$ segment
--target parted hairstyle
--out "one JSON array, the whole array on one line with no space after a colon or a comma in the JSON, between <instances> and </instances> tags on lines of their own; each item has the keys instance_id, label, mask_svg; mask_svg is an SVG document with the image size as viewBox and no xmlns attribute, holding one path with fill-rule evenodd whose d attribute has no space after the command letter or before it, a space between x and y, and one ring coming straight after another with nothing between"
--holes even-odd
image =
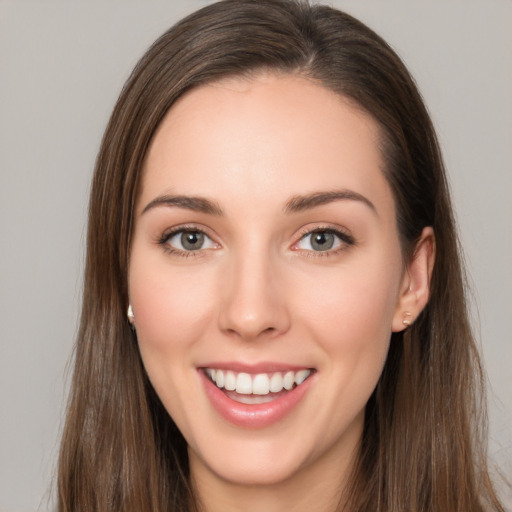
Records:
<instances>
[{"instance_id":1,"label":"parted hairstyle","mask_svg":"<svg viewBox=\"0 0 512 512\"><path fill-rule=\"evenodd\" d=\"M413 79L396 53L381 38L358 20L333 8L297 0L226 0L204 7L179 22L160 37L142 57L123 88L106 129L97 159L90 197L86 262L81 320L75 351L74 371L60 453L58 476L59 512L96 512L187 511L200 509L190 484L186 442L150 385L142 363L136 337L126 320L128 266L135 208L146 151L159 124L178 97L197 86L230 76L251 76L261 71L305 77L357 104L378 122L385 175L393 194L404 261L409 258L424 227L434 227L437 259L432 273L430 302L406 332L393 333L385 368L367 405L359 453L340 509L355 512L477 512L503 509L493 490L486 464L484 381L468 317L463 269L444 167L433 126Z\"/></svg>"}]
</instances>

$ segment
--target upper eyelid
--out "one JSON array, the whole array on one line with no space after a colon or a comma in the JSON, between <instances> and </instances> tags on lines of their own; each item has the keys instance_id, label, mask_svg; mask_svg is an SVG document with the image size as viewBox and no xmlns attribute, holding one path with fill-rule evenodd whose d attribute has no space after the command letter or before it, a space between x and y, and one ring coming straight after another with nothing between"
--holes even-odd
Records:
<instances>
[{"instance_id":1,"label":"upper eyelid","mask_svg":"<svg viewBox=\"0 0 512 512\"><path fill-rule=\"evenodd\" d=\"M300 229L297 236L299 240L306 236L316 232L322 231L331 232L335 234L339 233L340 234L353 239L354 237L351 232L351 231L344 227L337 225L326 223L322 223L312 227L308 227L306 226Z\"/></svg>"},{"instance_id":2,"label":"upper eyelid","mask_svg":"<svg viewBox=\"0 0 512 512\"><path fill-rule=\"evenodd\" d=\"M204 251L213 249L211 247L202 248L195 250L188 250L173 246L169 241L181 233L186 232L197 232L205 235L216 248L220 248L221 246L214 237L210 236L206 230L195 226L177 226L167 229L161 236L157 238L157 244L163 248L165 252L173 253L175 256L186 257L193 256L198 257L205 254Z\"/></svg>"},{"instance_id":3,"label":"upper eyelid","mask_svg":"<svg viewBox=\"0 0 512 512\"><path fill-rule=\"evenodd\" d=\"M202 249L202 248L195 251L187 251L174 247L170 244L170 240L182 232L198 232L204 234L217 248L221 248L223 246L217 240L217 238L208 233L208 230L197 226L197 225L179 225L165 230L161 235L156 237L156 243L160 246L164 246L176 253L191 254L197 255L205 250L209 250L212 248Z\"/></svg>"},{"instance_id":4,"label":"upper eyelid","mask_svg":"<svg viewBox=\"0 0 512 512\"><path fill-rule=\"evenodd\" d=\"M301 250L306 251L308 250L297 248L298 244L307 237L317 232L328 232L334 234L339 239L341 243L347 246L351 246L356 244L356 240L349 230L338 225L335 226L327 224L323 224L312 227L305 227L300 231L298 236L291 246L292 250L295 246L296 250ZM335 249L322 252L317 253L325 255L329 253L335 252L340 249ZM307 251L309 252L315 252L317 251Z\"/></svg>"},{"instance_id":5,"label":"upper eyelid","mask_svg":"<svg viewBox=\"0 0 512 512\"><path fill-rule=\"evenodd\" d=\"M292 247L296 245L304 238L316 232L323 231L334 233L336 236L341 235L341 241L347 241L344 239L349 238L354 244L355 241L354 237L348 229L336 224L324 223L320 223L313 226L304 226L297 231L293 238ZM194 224L182 224L166 229L158 239L162 244L180 232L195 231L202 233L218 245L222 246L223 245L219 240L221 238L211 232L212 230L205 226L193 223Z\"/></svg>"},{"instance_id":6,"label":"upper eyelid","mask_svg":"<svg viewBox=\"0 0 512 512\"><path fill-rule=\"evenodd\" d=\"M213 240L215 237L211 233L209 229L195 224L187 224L183 225L179 225L166 229L161 235L160 239L168 239L173 236L181 232L188 232L186 231L192 232L196 231L204 234Z\"/></svg>"}]
</instances>

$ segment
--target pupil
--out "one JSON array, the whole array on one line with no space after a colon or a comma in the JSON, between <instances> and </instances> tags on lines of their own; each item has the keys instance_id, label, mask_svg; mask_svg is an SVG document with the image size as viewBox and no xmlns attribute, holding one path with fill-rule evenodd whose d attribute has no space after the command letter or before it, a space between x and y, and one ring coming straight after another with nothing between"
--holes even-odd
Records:
<instances>
[{"instance_id":1,"label":"pupil","mask_svg":"<svg viewBox=\"0 0 512 512\"><path fill-rule=\"evenodd\" d=\"M324 232L316 232L312 238L312 242L311 242L313 249L317 250L322 251L328 250L332 248L334 244L334 236L332 233Z\"/></svg>"},{"instance_id":2,"label":"pupil","mask_svg":"<svg viewBox=\"0 0 512 512\"><path fill-rule=\"evenodd\" d=\"M181 239L182 246L187 250L197 250L201 248L203 244L204 239L204 235L199 232L186 232L182 234Z\"/></svg>"}]
</instances>

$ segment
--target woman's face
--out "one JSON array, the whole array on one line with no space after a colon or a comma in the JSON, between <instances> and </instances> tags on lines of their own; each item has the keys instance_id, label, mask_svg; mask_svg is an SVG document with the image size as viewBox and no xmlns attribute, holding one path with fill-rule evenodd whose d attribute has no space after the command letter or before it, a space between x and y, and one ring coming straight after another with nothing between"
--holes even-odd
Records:
<instances>
[{"instance_id":1,"label":"woman's face","mask_svg":"<svg viewBox=\"0 0 512 512\"><path fill-rule=\"evenodd\" d=\"M338 473L348 464L361 436L365 404L377 384L385 361L392 330L399 330L404 313L400 300L408 281L401 257L392 194L382 172L383 163L378 147L378 128L372 119L323 87L296 76L260 76L250 80L232 79L197 88L180 99L163 119L148 152L138 204L129 271L129 291L142 360L156 392L188 442L192 473L239 483L272 484L309 471Z\"/></svg>"}]
</instances>

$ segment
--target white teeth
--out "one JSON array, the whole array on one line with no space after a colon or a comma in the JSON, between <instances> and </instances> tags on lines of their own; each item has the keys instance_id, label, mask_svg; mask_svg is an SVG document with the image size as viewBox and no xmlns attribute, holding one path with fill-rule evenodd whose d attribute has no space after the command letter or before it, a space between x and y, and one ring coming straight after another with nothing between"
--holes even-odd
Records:
<instances>
[{"instance_id":1,"label":"white teeth","mask_svg":"<svg viewBox=\"0 0 512 512\"><path fill-rule=\"evenodd\" d=\"M283 381L284 388L287 390L291 390L294 384L295 379L295 375L294 372L290 371L285 374Z\"/></svg>"},{"instance_id":2,"label":"white teeth","mask_svg":"<svg viewBox=\"0 0 512 512\"><path fill-rule=\"evenodd\" d=\"M226 390L231 391L236 390L237 378L233 371L227 371L225 374L225 380L224 385Z\"/></svg>"},{"instance_id":3,"label":"white teeth","mask_svg":"<svg viewBox=\"0 0 512 512\"><path fill-rule=\"evenodd\" d=\"M240 394L252 394L252 380L250 375L246 373L239 373L236 380L236 392Z\"/></svg>"},{"instance_id":4,"label":"white teeth","mask_svg":"<svg viewBox=\"0 0 512 512\"><path fill-rule=\"evenodd\" d=\"M275 374L271 376L269 388L270 388L270 392L274 392L274 393L282 391L283 387L283 378L281 374L279 373L275 373Z\"/></svg>"},{"instance_id":5,"label":"white teeth","mask_svg":"<svg viewBox=\"0 0 512 512\"><path fill-rule=\"evenodd\" d=\"M215 372L215 380L217 387L221 388L221 390L224 386L224 372L219 370Z\"/></svg>"},{"instance_id":6,"label":"white teeth","mask_svg":"<svg viewBox=\"0 0 512 512\"><path fill-rule=\"evenodd\" d=\"M269 377L265 374L259 374L254 377L252 384L252 394L261 395L267 395L270 390L270 381Z\"/></svg>"},{"instance_id":7,"label":"white teeth","mask_svg":"<svg viewBox=\"0 0 512 512\"><path fill-rule=\"evenodd\" d=\"M253 375L242 372L237 374L233 371L208 368L204 371L208 376L220 389L224 388L228 391L236 391L236 393L243 395L258 395L263 396L272 393L279 393L284 389L289 391L296 385L300 385L311 375L311 370L307 369L303 369L296 372L290 370L284 374L278 372L271 374L264 373Z\"/></svg>"},{"instance_id":8,"label":"white teeth","mask_svg":"<svg viewBox=\"0 0 512 512\"><path fill-rule=\"evenodd\" d=\"M309 376L310 372L310 370L301 370L297 372L295 376L295 383L298 385L302 384L307 377Z\"/></svg>"}]
</instances>

